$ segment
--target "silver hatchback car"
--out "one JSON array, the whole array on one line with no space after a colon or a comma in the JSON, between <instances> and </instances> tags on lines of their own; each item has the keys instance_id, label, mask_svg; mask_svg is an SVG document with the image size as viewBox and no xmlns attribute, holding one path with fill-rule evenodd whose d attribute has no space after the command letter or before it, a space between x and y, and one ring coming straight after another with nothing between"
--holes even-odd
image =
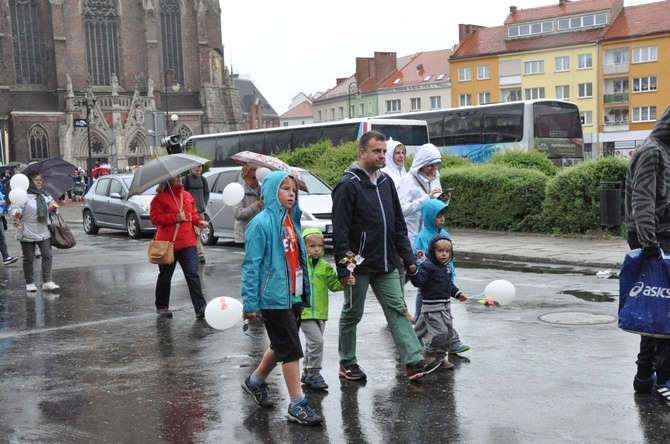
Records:
<instances>
[{"instance_id":1,"label":"silver hatchback car","mask_svg":"<svg viewBox=\"0 0 670 444\"><path fill-rule=\"evenodd\" d=\"M134 196L128 199L128 191L134 174L115 174L98 177L83 198L83 227L86 234L92 235L97 234L100 228L107 228L125 230L131 238L141 237L143 233L155 232L156 228L149 219L149 213L151 201L156 194L156 186L151 188L140 195Z\"/></svg>"},{"instance_id":2,"label":"silver hatchback car","mask_svg":"<svg viewBox=\"0 0 670 444\"><path fill-rule=\"evenodd\" d=\"M209 184L210 194L205 213L205 218L209 223L209 228L201 230L201 239L204 244L211 245L216 244L219 238L230 240L234 240L234 229L235 219L233 213L233 207L226 206L223 201L223 191L227 185L233 182L244 183L240 176L241 166L213 168L204 174ZM329 185L315 175L304 169L296 168L300 173L310 192L299 191L300 206L303 213L301 223L303 229L310 227L318 228L323 232L326 242L330 242L332 235L332 200L331 196L332 190Z\"/></svg>"}]
</instances>

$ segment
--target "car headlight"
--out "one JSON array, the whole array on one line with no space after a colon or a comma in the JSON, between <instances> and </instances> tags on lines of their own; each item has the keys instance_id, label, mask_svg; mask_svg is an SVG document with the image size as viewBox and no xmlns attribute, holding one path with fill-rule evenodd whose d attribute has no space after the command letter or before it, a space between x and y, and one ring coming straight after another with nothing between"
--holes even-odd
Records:
<instances>
[{"instance_id":1,"label":"car headlight","mask_svg":"<svg viewBox=\"0 0 670 444\"><path fill-rule=\"evenodd\" d=\"M313 216L310 214L306 212L303 212L301 217L301 221L308 221L315 220Z\"/></svg>"},{"instance_id":2,"label":"car headlight","mask_svg":"<svg viewBox=\"0 0 670 444\"><path fill-rule=\"evenodd\" d=\"M150 205L144 204L143 205L142 203L141 208L145 213L149 213L150 209Z\"/></svg>"}]
</instances>

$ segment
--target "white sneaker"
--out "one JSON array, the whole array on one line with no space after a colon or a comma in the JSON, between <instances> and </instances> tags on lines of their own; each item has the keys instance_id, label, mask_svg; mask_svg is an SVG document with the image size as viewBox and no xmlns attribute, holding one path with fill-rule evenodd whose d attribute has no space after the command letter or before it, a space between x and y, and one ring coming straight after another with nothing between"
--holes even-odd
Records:
<instances>
[{"instance_id":1,"label":"white sneaker","mask_svg":"<svg viewBox=\"0 0 670 444\"><path fill-rule=\"evenodd\" d=\"M56 290L60 288L59 286L52 281L48 281L50 282L43 283L42 286L42 290Z\"/></svg>"},{"instance_id":2,"label":"white sneaker","mask_svg":"<svg viewBox=\"0 0 670 444\"><path fill-rule=\"evenodd\" d=\"M37 290L37 288L35 284L33 283L26 285L26 291L31 292L36 292Z\"/></svg>"}]
</instances>

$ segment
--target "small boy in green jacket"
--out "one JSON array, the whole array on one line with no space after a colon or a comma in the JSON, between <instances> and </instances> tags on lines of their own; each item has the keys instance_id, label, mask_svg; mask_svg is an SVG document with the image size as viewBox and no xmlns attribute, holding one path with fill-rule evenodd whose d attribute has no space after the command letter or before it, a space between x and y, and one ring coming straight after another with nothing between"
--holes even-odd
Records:
<instances>
[{"instance_id":1,"label":"small boy in green jacket","mask_svg":"<svg viewBox=\"0 0 670 444\"><path fill-rule=\"evenodd\" d=\"M324 249L324 235L318 228L308 228L302 231L307 257L308 273L311 290L311 307L303 310L300 326L305 337L305 347L303 363L303 374L300 379L302 383L315 390L326 390L328 386L319 372L322 368L325 324L328 318L329 291L343 291L344 287L337 277L335 270L323 257ZM355 279L353 275L348 278L347 285L355 285Z\"/></svg>"}]
</instances>

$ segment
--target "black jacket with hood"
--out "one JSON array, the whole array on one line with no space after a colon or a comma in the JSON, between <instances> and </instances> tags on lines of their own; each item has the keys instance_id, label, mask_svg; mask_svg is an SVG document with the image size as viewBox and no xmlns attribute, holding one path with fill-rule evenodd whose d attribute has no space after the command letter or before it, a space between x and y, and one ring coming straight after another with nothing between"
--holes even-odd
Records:
<instances>
[{"instance_id":1,"label":"black jacket with hood","mask_svg":"<svg viewBox=\"0 0 670 444\"><path fill-rule=\"evenodd\" d=\"M367 173L355 162L344 173L332 191L333 203L332 211L334 256L337 264L338 279L350 274L346 264L338 263L350 251L363 257L364 261L356 267L354 273L370 274L394 271L396 252L401 257L406 268L414 263L414 258L407 234L407 229L394 184L390 177L380 170L377 173L376 185L372 183Z\"/></svg>"},{"instance_id":2,"label":"black jacket with hood","mask_svg":"<svg viewBox=\"0 0 670 444\"><path fill-rule=\"evenodd\" d=\"M418 267L418 272L410 276L410 280L415 287L420 288L424 306L430 311L430 307L442 307L450 302L450 298L458 298L462 292L453 284L448 261L446 264L440 264L436 258L434 247L436 242L443 239L448 240L450 239L442 234L436 234L431 239L426 260ZM453 245L452 247L452 259L453 257Z\"/></svg>"},{"instance_id":3,"label":"black jacket with hood","mask_svg":"<svg viewBox=\"0 0 670 444\"><path fill-rule=\"evenodd\" d=\"M625 191L625 211L628 234L629 244L636 244L636 240L645 249L658 251L660 244L670 245L670 107L668 107L656 124L650 134L635 151L628 167Z\"/></svg>"}]
</instances>

